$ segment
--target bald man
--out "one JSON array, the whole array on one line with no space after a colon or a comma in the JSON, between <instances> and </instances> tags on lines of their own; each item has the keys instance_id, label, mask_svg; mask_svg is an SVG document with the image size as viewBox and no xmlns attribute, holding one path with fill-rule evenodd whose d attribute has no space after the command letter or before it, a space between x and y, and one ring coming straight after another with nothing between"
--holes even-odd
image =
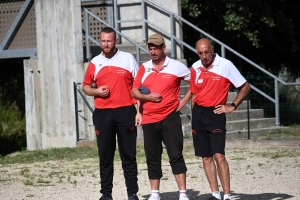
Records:
<instances>
[{"instance_id":1,"label":"bald man","mask_svg":"<svg viewBox=\"0 0 300 200\"><path fill-rule=\"evenodd\" d=\"M214 48L209 40L205 38L203 38L197 41L196 46L197 53L200 59L192 65L191 72L190 89L193 95L192 124L193 141L194 143L195 155L202 157L203 163L203 168L212 191L212 196L207 200L221 200L221 195L219 191L217 177L217 171L221 182L224 194L223 200L231 200L230 189L230 182L229 167L225 155L226 118L225 114L233 112L241 103L250 91L250 86L244 77L240 73L231 61L221 57L216 53L214 53ZM230 85L240 89L239 93L233 102L229 105L226 104Z\"/></svg>"}]
</instances>

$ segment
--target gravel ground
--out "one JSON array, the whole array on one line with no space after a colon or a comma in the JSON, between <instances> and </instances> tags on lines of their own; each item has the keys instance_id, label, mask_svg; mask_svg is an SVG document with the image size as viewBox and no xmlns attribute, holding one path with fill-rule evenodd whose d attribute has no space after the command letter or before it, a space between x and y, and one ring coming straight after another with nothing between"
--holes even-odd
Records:
<instances>
[{"instance_id":1,"label":"gravel ground","mask_svg":"<svg viewBox=\"0 0 300 200\"><path fill-rule=\"evenodd\" d=\"M300 200L300 147L293 145L278 145L278 142L274 144L275 148L271 145L257 145L257 143L245 143L233 142L228 144L228 148L226 148L226 156L229 163L231 176L231 187L233 199L240 200L281 200L283 199ZM0 200L29 199L78 199L82 200L93 199L99 199L100 195L99 175L98 166L98 159L86 159L69 162L61 161L36 162L28 164L24 164L0 165ZM205 176L203 171L201 159L194 156L191 147L185 155L188 170L187 173L187 194L191 200L206 200L210 195L210 190ZM178 191L176 183L171 171L168 161L165 159L163 162L163 171L164 175L161 181L161 186L160 190L162 200L170 199L174 200L178 199ZM127 200L123 174L120 162L116 162L115 169L113 196L114 200ZM150 190L147 174L147 168L142 158L138 164L140 189L138 195L141 200L148 199Z\"/></svg>"}]
</instances>

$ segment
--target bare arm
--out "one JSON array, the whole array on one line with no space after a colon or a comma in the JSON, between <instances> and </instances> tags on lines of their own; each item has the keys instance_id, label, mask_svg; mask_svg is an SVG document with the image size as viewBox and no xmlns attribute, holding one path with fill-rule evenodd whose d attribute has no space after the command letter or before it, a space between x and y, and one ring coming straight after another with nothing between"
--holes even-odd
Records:
<instances>
[{"instance_id":1,"label":"bare arm","mask_svg":"<svg viewBox=\"0 0 300 200\"><path fill-rule=\"evenodd\" d=\"M89 96L93 96L106 97L109 95L109 91L110 92L108 87L106 86L101 86L97 88L93 88L89 85L84 85L82 88L84 93Z\"/></svg>"},{"instance_id":2,"label":"bare arm","mask_svg":"<svg viewBox=\"0 0 300 200\"><path fill-rule=\"evenodd\" d=\"M195 98L196 95L192 93L191 101L192 103L191 108L192 110L194 106L194 102L193 102Z\"/></svg>"},{"instance_id":3,"label":"bare arm","mask_svg":"<svg viewBox=\"0 0 300 200\"><path fill-rule=\"evenodd\" d=\"M151 93L147 95L143 94L136 88L132 88L132 97L136 98L137 100L144 101L159 102L161 101L161 95L156 93Z\"/></svg>"},{"instance_id":4,"label":"bare arm","mask_svg":"<svg viewBox=\"0 0 300 200\"><path fill-rule=\"evenodd\" d=\"M248 82L246 82L240 87L239 88L240 90L235 99L233 102L236 106L239 106L245 98L249 92L250 92L251 88ZM215 114L230 113L234 111L236 109L233 106L229 105L219 105L215 107L216 109L214 111Z\"/></svg>"},{"instance_id":5,"label":"bare arm","mask_svg":"<svg viewBox=\"0 0 300 200\"><path fill-rule=\"evenodd\" d=\"M251 89L251 88L248 82L247 82L244 84L239 88L240 90L235 99L233 102L234 103L238 106L239 106L246 97L250 91Z\"/></svg>"},{"instance_id":6,"label":"bare arm","mask_svg":"<svg viewBox=\"0 0 300 200\"><path fill-rule=\"evenodd\" d=\"M135 119L135 126L141 126L142 124L142 109L140 103L139 99L138 101L137 99L137 106L136 104L137 113Z\"/></svg>"},{"instance_id":7,"label":"bare arm","mask_svg":"<svg viewBox=\"0 0 300 200\"><path fill-rule=\"evenodd\" d=\"M190 90L189 88L188 90L182 99L180 99L180 101L176 110L177 111L178 111L185 106L190 99L191 99L192 95L191 91ZM190 83L190 80L183 80L185 81L189 83Z\"/></svg>"},{"instance_id":8,"label":"bare arm","mask_svg":"<svg viewBox=\"0 0 300 200\"><path fill-rule=\"evenodd\" d=\"M188 90L182 99L180 99L180 101L176 110L177 111L178 111L185 106L190 99L191 99L192 95L191 91L190 90L189 88Z\"/></svg>"}]
</instances>

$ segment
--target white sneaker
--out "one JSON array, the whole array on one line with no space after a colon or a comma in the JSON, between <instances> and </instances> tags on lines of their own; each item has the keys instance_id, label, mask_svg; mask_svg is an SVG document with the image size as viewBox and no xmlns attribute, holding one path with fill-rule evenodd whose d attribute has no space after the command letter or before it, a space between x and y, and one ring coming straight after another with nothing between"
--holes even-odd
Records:
<instances>
[{"instance_id":1,"label":"white sneaker","mask_svg":"<svg viewBox=\"0 0 300 200\"><path fill-rule=\"evenodd\" d=\"M190 199L186 196L182 196L179 200L188 200Z\"/></svg>"},{"instance_id":2,"label":"white sneaker","mask_svg":"<svg viewBox=\"0 0 300 200\"><path fill-rule=\"evenodd\" d=\"M151 195L148 200L160 200L161 199L159 195L158 196L156 195Z\"/></svg>"}]
</instances>

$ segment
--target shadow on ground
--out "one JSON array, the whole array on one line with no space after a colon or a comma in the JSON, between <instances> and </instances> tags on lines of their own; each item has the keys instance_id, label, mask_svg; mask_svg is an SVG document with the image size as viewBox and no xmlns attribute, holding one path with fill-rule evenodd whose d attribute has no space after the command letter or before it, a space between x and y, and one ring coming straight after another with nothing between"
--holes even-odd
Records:
<instances>
[{"instance_id":1,"label":"shadow on ground","mask_svg":"<svg viewBox=\"0 0 300 200\"><path fill-rule=\"evenodd\" d=\"M231 192L232 195L234 200L275 200L273 199L280 200L284 200L292 198L293 196L286 194L276 193L272 193L252 194L244 194ZM212 195L210 194L201 194L200 191L189 189L188 191L187 189L187 194L190 200L206 200ZM161 200L178 200L179 198L179 192L177 191L175 192L168 192L162 193L160 194ZM147 200L150 196L151 195L143 195L143 200Z\"/></svg>"}]
</instances>

